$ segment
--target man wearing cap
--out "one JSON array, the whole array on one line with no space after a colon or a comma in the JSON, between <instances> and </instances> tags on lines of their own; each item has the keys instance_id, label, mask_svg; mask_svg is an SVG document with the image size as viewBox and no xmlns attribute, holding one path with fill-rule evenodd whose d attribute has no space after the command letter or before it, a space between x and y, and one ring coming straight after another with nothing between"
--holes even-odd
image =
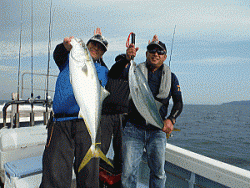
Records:
<instances>
[{"instance_id":1,"label":"man wearing cap","mask_svg":"<svg viewBox=\"0 0 250 188\"><path fill-rule=\"evenodd\" d=\"M42 188L52 188L59 187L57 188L65 187L70 188L72 179L72 164L74 164L74 171L76 174L76 181L77 187L99 187L99 159L93 157L88 164L78 173L78 169L91 144L91 139L83 119L78 119L78 114L80 109L75 99L69 76L69 53L72 47L70 43L72 38L66 37L63 42L57 46L54 52L54 59L60 71L57 79L53 103L53 109L54 115L48 125L48 137L47 142L43 156L43 173L42 182L40 186ZM100 28L97 28L92 38L86 43L96 68L101 85L105 86L107 82L108 69L102 59L103 54L107 51L108 43L106 39L102 36Z\"/></svg>"},{"instance_id":2,"label":"man wearing cap","mask_svg":"<svg viewBox=\"0 0 250 188\"><path fill-rule=\"evenodd\" d=\"M148 78L148 83L154 97L157 100L163 104L159 111L164 121L164 126L162 130L159 129L150 124L146 124L146 120L140 115L132 101L130 101L126 126L123 131L122 143L123 157L122 184L123 188L137 188L139 165L143 155L144 149L146 150L147 161L150 169L150 176L149 187L154 188L160 188L165 187L166 177L164 169L165 159L166 133L170 134L173 130L176 119L181 113L183 106L182 97L178 80L174 73L170 73L168 65L163 64L167 57L167 52L165 44L158 40L156 34L153 38L152 42L149 41L146 54L146 61L138 65L141 69L146 78ZM126 55L118 56L119 61L111 68L109 74L120 75L127 78L131 57L136 55L137 50L132 43L127 50ZM170 97L173 101L173 106L171 110L170 115L166 118ZM171 86L166 86L162 83L167 83L171 83ZM165 81L170 78L172 78L170 82ZM170 92L166 89L170 87Z\"/></svg>"}]
</instances>

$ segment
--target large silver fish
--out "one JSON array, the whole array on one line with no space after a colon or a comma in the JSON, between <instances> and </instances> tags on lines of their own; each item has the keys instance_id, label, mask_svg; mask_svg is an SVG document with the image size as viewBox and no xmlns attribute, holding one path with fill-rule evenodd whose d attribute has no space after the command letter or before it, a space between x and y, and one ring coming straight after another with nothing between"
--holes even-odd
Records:
<instances>
[{"instance_id":1,"label":"large silver fish","mask_svg":"<svg viewBox=\"0 0 250 188\"><path fill-rule=\"evenodd\" d=\"M159 110L162 105L163 104L155 100L149 86L147 81L139 66L136 66L135 62L132 59L131 64L129 71L129 85L131 97L138 111L146 121L148 125L148 123L152 125L161 129L163 128L164 124L159 112ZM174 131L180 131L180 129L174 128ZM167 134L167 139L171 136L168 132ZM167 90L169 91L170 87Z\"/></svg>"},{"instance_id":2,"label":"large silver fish","mask_svg":"<svg viewBox=\"0 0 250 188\"><path fill-rule=\"evenodd\" d=\"M100 149L100 144L102 143L97 143L96 138L100 123L102 102L109 94L100 84L95 66L87 47L81 39L73 38L71 41L72 48L70 52L69 58L69 62L70 78L75 98L80 108L79 115L80 118L83 118L89 133L91 137L92 144L84 158L78 170L79 171L89 162L91 158L96 158L100 157L105 161L112 166L112 165Z\"/></svg>"},{"instance_id":3,"label":"large silver fish","mask_svg":"<svg viewBox=\"0 0 250 188\"><path fill-rule=\"evenodd\" d=\"M138 111L146 121L146 122L159 128L162 129L164 125L163 121L159 113L159 109L161 105L160 102L156 101L155 100L152 93L150 89L147 81L145 77L140 68L140 67L136 66L135 62L131 60L131 63L129 71L129 83L130 93L133 101Z\"/></svg>"}]
</instances>

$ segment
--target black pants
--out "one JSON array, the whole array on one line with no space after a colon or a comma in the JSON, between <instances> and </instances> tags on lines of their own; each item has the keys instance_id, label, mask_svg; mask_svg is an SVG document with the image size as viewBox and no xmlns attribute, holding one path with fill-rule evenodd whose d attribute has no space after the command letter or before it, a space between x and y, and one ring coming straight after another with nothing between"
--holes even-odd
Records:
<instances>
[{"instance_id":1,"label":"black pants","mask_svg":"<svg viewBox=\"0 0 250 188\"><path fill-rule=\"evenodd\" d=\"M125 119L124 115L120 114L111 114L107 115L102 115L101 126L101 147L104 154L107 154L109 148L111 143L112 136L113 134L113 142L114 158L113 162L114 166L114 170L116 174L120 174L122 171L122 131L123 127L122 125Z\"/></svg>"},{"instance_id":2,"label":"black pants","mask_svg":"<svg viewBox=\"0 0 250 188\"><path fill-rule=\"evenodd\" d=\"M91 139L83 120L69 120L71 121L57 122L53 122L49 123L48 128L48 138L47 142L43 156L43 173L42 182L40 186L42 188L70 188L72 179L72 166L74 163L74 170L76 174L77 188L85 187L98 188L99 186L99 159L93 157L88 164L78 173L78 169L84 157L88 150L91 145Z\"/></svg>"}]
</instances>

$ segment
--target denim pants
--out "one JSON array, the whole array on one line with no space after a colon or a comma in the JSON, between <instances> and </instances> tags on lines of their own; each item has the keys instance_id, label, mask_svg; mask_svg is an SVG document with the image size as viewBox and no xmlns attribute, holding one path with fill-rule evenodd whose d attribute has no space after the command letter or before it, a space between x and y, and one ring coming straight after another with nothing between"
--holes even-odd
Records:
<instances>
[{"instance_id":1,"label":"denim pants","mask_svg":"<svg viewBox=\"0 0 250 188\"><path fill-rule=\"evenodd\" d=\"M161 188L165 187L166 175L164 169L165 159L166 135L162 130L152 130L142 129L135 126L129 122L127 122L126 126L123 132L123 167L122 180L122 184L124 188L135 188L138 181L139 165L142 159L144 148L146 149L147 159L148 165L150 169L150 174L149 187L154 188Z\"/></svg>"}]
</instances>

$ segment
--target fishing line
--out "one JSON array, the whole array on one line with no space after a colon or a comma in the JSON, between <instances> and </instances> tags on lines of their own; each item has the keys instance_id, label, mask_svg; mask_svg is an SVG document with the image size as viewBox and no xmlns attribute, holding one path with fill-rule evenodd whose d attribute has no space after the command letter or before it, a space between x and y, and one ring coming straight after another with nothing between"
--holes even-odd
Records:
<instances>
[{"instance_id":1,"label":"fishing line","mask_svg":"<svg viewBox=\"0 0 250 188\"><path fill-rule=\"evenodd\" d=\"M46 88L47 86L46 91L46 112L48 112L48 97L49 83L49 79L50 63L50 56L51 46L52 30L52 0L51 0L50 11L50 15L49 30L49 35L48 50L48 58L47 73L47 84Z\"/></svg>"},{"instance_id":2,"label":"fishing line","mask_svg":"<svg viewBox=\"0 0 250 188\"><path fill-rule=\"evenodd\" d=\"M176 26L176 24L174 29L172 41L171 50L169 64L169 68L170 66L170 65L172 54L173 48L174 38Z\"/></svg>"},{"instance_id":3,"label":"fishing line","mask_svg":"<svg viewBox=\"0 0 250 188\"><path fill-rule=\"evenodd\" d=\"M22 41L22 33L23 17L23 0L21 2L21 16L20 31L20 38L19 53L18 69L18 76L17 80L18 78L17 89L17 98L16 100L14 95L13 101L14 100L15 100L19 101L20 85L20 75L21 59L21 51L22 45L21 47ZM17 101L16 107L15 120L14 119L16 127L19 127L19 104Z\"/></svg>"},{"instance_id":4,"label":"fishing line","mask_svg":"<svg viewBox=\"0 0 250 188\"><path fill-rule=\"evenodd\" d=\"M48 50L48 58L47 73L46 82L47 80L46 91L46 97L45 101L46 107L46 111L44 113L44 124L47 125L48 123L49 114L48 109L51 105L51 102L49 100L49 94L48 96L49 88L49 78L50 74L49 76L50 66L50 55L51 47L52 35L52 31L53 21L54 11L52 16L52 0L51 1L50 10L50 14L49 29L49 33Z\"/></svg>"},{"instance_id":5,"label":"fishing line","mask_svg":"<svg viewBox=\"0 0 250 188\"><path fill-rule=\"evenodd\" d=\"M21 49L22 45L21 47L22 43L22 33L23 17L23 0L22 0L21 5L21 17L20 32L20 40L19 53L19 57L18 72L18 81L17 96L17 100L19 101L20 85L20 75L21 59ZM19 110L17 107L17 112L18 114L18 110Z\"/></svg>"}]
</instances>

